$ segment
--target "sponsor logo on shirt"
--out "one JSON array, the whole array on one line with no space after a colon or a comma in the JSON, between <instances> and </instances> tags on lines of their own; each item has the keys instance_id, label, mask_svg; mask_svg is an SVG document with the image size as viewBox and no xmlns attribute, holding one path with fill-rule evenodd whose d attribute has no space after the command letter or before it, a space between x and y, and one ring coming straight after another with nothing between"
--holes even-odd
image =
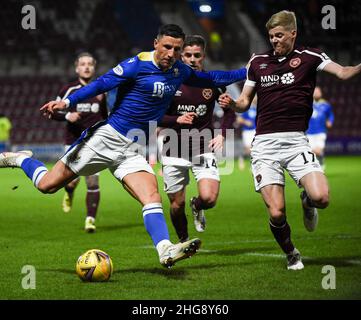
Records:
<instances>
[{"instance_id":1,"label":"sponsor logo on shirt","mask_svg":"<svg viewBox=\"0 0 361 320\"><path fill-rule=\"evenodd\" d=\"M175 90L176 92L176 87L173 85L166 85L162 82L154 82L153 87L153 92L152 96L154 97L155 96L161 98L163 98L164 95L174 95Z\"/></svg>"},{"instance_id":2,"label":"sponsor logo on shirt","mask_svg":"<svg viewBox=\"0 0 361 320\"><path fill-rule=\"evenodd\" d=\"M268 65L269 64L263 63L259 65L259 68L262 69L266 69Z\"/></svg>"},{"instance_id":3,"label":"sponsor logo on shirt","mask_svg":"<svg viewBox=\"0 0 361 320\"><path fill-rule=\"evenodd\" d=\"M178 105L177 109L177 113L180 114L184 114L189 112L193 112L197 113L198 116L202 116L206 114L207 110L207 106L205 104L201 104L197 106L193 105Z\"/></svg>"},{"instance_id":4,"label":"sponsor logo on shirt","mask_svg":"<svg viewBox=\"0 0 361 320\"><path fill-rule=\"evenodd\" d=\"M281 78L281 82L284 84L290 84L294 82L294 76L291 72L289 73L283 74Z\"/></svg>"},{"instance_id":5,"label":"sponsor logo on shirt","mask_svg":"<svg viewBox=\"0 0 361 320\"><path fill-rule=\"evenodd\" d=\"M76 111L79 112L87 112L98 113L100 108L99 103L78 103L76 106Z\"/></svg>"},{"instance_id":6,"label":"sponsor logo on shirt","mask_svg":"<svg viewBox=\"0 0 361 320\"><path fill-rule=\"evenodd\" d=\"M294 73L288 72L290 73L286 73L281 76L277 75L269 75L261 76L261 86L264 87L269 87L273 85L277 85L281 83L284 84L291 84L294 82L295 78L293 74Z\"/></svg>"},{"instance_id":7,"label":"sponsor logo on shirt","mask_svg":"<svg viewBox=\"0 0 361 320\"><path fill-rule=\"evenodd\" d=\"M196 108L196 112L198 116L202 116L206 114L207 110L207 106L203 104L201 105L200 105Z\"/></svg>"}]
</instances>

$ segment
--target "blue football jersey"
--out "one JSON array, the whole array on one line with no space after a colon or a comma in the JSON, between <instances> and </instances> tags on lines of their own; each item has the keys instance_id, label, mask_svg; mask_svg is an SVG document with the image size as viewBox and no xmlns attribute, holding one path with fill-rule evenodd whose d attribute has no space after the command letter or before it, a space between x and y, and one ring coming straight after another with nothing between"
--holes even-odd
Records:
<instances>
[{"instance_id":1,"label":"blue football jersey","mask_svg":"<svg viewBox=\"0 0 361 320\"><path fill-rule=\"evenodd\" d=\"M334 121L334 115L332 111L332 107L331 106L326 100L320 99L318 102L314 101L313 104L313 112L309 122L309 127L306 133L308 134L312 134L325 133L327 132L326 122L327 120L331 122L332 125Z\"/></svg>"},{"instance_id":2,"label":"blue football jersey","mask_svg":"<svg viewBox=\"0 0 361 320\"><path fill-rule=\"evenodd\" d=\"M251 122L252 124L249 126L245 124L243 126L243 130L255 130L256 128L256 120L257 110L255 105L251 105L249 109L241 115L243 119Z\"/></svg>"},{"instance_id":3,"label":"blue football jersey","mask_svg":"<svg viewBox=\"0 0 361 320\"><path fill-rule=\"evenodd\" d=\"M70 108L78 102L101 93L117 88L117 96L111 113L106 121L120 133L126 136L130 130L140 129L148 136L149 125L151 121L158 123L162 118L170 104L175 93L182 83L192 86L209 88L225 86L238 81L246 79L246 69L242 68L237 70L229 71L221 71L199 72L194 70L180 61L176 61L173 66L166 71L162 71L154 61L154 51L150 52L143 52L134 57L126 59L105 74L68 97L70 104Z\"/></svg>"}]
</instances>

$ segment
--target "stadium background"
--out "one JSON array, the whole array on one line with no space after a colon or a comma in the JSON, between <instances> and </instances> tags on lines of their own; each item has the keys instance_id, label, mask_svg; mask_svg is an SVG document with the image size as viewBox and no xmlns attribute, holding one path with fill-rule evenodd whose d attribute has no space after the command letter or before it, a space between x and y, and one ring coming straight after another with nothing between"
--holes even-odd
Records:
<instances>
[{"instance_id":1,"label":"stadium background","mask_svg":"<svg viewBox=\"0 0 361 320\"><path fill-rule=\"evenodd\" d=\"M298 43L321 48L334 60L345 65L358 63L361 55L360 30L361 3L357 1L322 1L318 0L290 1L263 0L249 1L216 0L212 1L194 0L167 1L161 0L138 0L130 2L125 0L78 0L48 1L6 0L0 13L1 27L0 39L2 46L0 53L0 111L12 121L11 143L16 150L25 147L33 149L38 157L45 159L54 159L61 153L63 133L59 122L45 120L38 111L39 107L56 96L60 88L75 77L73 63L76 53L88 51L94 54L98 60L97 75L102 74L125 58L142 51L151 50L154 36L162 23L177 23L182 26L187 34L202 34L208 41L208 59L205 66L209 69L224 69L237 68L245 64L253 52L267 51L268 45L264 24L271 13L286 8L296 11L299 30ZM328 76L321 76L318 83L323 89L325 98L333 104L336 121L330 132L326 151L330 154L361 153L361 95L357 94L361 88L359 78L345 83ZM21 13L22 6L32 4L36 10L36 30L23 30L21 20L25 15ZM322 15L321 10L326 3L336 8L336 30L321 28Z\"/></svg>"}]
</instances>

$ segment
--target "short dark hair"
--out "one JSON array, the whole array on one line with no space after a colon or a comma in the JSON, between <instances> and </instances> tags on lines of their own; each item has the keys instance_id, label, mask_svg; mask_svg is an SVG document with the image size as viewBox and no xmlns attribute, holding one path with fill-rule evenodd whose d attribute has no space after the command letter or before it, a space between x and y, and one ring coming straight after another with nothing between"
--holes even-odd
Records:
<instances>
[{"instance_id":1,"label":"short dark hair","mask_svg":"<svg viewBox=\"0 0 361 320\"><path fill-rule=\"evenodd\" d=\"M184 42L183 49L188 46L192 46L197 45L195 46L200 46L203 50L204 52L206 49L206 42L204 38L202 36L198 35L187 35Z\"/></svg>"},{"instance_id":2,"label":"short dark hair","mask_svg":"<svg viewBox=\"0 0 361 320\"><path fill-rule=\"evenodd\" d=\"M157 38L159 39L164 36L169 36L175 38L182 38L183 40L185 39L185 35L181 27L177 25L173 24L165 24L167 25L163 25L158 29L158 33Z\"/></svg>"},{"instance_id":3,"label":"short dark hair","mask_svg":"<svg viewBox=\"0 0 361 320\"><path fill-rule=\"evenodd\" d=\"M76 58L74 63L76 67L78 65L80 58L85 57L89 57L93 59L94 63L95 66L97 62L95 58L91 53L87 52L82 52L78 54Z\"/></svg>"}]
</instances>

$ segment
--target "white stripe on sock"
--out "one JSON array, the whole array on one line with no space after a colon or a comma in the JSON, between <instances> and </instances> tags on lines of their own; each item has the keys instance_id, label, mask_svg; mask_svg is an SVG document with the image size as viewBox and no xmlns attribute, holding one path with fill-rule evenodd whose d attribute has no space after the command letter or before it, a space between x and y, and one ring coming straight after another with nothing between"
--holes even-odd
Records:
<instances>
[{"instance_id":1,"label":"white stripe on sock","mask_svg":"<svg viewBox=\"0 0 361 320\"><path fill-rule=\"evenodd\" d=\"M48 171L46 167L42 166L40 167L38 167L34 172L32 178L33 184L34 182L35 187L38 187L38 185L40 181L43 177Z\"/></svg>"},{"instance_id":2,"label":"white stripe on sock","mask_svg":"<svg viewBox=\"0 0 361 320\"><path fill-rule=\"evenodd\" d=\"M151 203L146 205L145 205L142 210L143 212L143 217L151 213L159 213L163 214L163 210L162 205L161 203Z\"/></svg>"}]
</instances>

